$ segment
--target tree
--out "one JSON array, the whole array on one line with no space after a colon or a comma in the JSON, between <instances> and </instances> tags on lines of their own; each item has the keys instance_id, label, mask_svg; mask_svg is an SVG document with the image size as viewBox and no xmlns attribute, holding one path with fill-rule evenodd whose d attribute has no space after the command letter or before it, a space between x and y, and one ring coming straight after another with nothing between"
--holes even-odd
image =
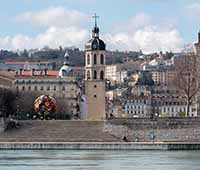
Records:
<instances>
[{"instance_id":1,"label":"tree","mask_svg":"<svg viewBox=\"0 0 200 170\"><path fill-rule=\"evenodd\" d=\"M40 94L35 92L21 92L17 93L17 95L15 103L17 109L17 113L18 119L20 115L20 119L24 119L27 115L28 113L31 116L35 114L34 109L34 102L36 99L36 98L40 96Z\"/></svg>"},{"instance_id":2,"label":"tree","mask_svg":"<svg viewBox=\"0 0 200 170\"><path fill-rule=\"evenodd\" d=\"M180 93L184 95L186 100L187 109L186 110L186 117L189 116L190 108L191 105L196 96L200 89L200 85L198 69L198 59L196 55L192 54L191 54L186 57L185 58L183 62L177 66L176 65L177 74L174 82Z\"/></svg>"},{"instance_id":3,"label":"tree","mask_svg":"<svg viewBox=\"0 0 200 170\"><path fill-rule=\"evenodd\" d=\"M58 98L57 100L56 98L57 107L54 117L57 119L69 119L73 116L70 111L69 106L69 102L66 100L62 98Z\"/></svg>"},{"instance_id":4,"label":"tree","mask_svg":"<svg viewBox=\"0 0 200 170\"><path fill-rule=\"evenodd\" d=\"M5 118L11 116L9 115L14 115L14 114L16 111L16 107L15 103L16 95L12 90L4 88L0 88L0 111L1 115L0 116L4 117Z\"/></svg>"}]
</instances>

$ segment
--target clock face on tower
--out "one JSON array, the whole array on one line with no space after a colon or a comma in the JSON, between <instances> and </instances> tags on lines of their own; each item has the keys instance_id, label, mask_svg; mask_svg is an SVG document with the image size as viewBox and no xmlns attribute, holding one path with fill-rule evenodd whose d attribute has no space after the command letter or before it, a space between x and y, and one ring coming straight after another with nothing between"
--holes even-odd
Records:
<instances>
[{"instance_id":1,"label":"clock face on tower","mask_svg":"<svg viewBox=\"0 0 200 170\"><path fill-rule=\"evenodd\" d=\"M93 49L97 49L97 44L93 44L93 48L92 46Z\"/></svg>"}]
</instances>

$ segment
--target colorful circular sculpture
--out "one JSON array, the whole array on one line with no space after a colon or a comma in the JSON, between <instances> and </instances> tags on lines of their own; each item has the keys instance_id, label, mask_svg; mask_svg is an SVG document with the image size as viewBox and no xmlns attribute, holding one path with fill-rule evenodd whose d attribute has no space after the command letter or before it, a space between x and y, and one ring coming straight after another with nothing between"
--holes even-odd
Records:
<instances>
[{"instance_id":1,"label":"colorful circular sculpture","mask_svg":"<svg viewBox=\"0 0 200 170\"><path fill-rule=\"evenodd\" d=\"M34 108L35 112L39 114L43 114L47 115L55 112L56 110L56 100L52 97L47 95L43 95L39 97L35 100L34 104Z\"/></svg>"}]
</instances>

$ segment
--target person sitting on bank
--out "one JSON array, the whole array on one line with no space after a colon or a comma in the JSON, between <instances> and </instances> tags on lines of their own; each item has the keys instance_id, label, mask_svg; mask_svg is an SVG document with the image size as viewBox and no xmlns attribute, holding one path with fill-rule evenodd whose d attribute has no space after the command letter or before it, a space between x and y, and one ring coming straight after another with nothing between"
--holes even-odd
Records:
<instances>
[{"instance_id":1,"label":"person sitting on bank","mask_svg":"<svg viewBox=\"0 0 200 170\"><path fill-rule=\"evenodd\" d=\"M128 140L126 136L123 136L122 140L125 142L128 142Z\"/></svg>"}]
</instances>

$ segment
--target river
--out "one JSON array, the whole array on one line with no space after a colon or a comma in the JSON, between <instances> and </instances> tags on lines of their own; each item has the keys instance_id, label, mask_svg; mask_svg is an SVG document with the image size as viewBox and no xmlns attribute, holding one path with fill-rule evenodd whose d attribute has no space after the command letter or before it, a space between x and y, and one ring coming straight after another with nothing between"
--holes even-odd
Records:
<instances>
[{"instance_id":1,"label":"river","mask_svg":"<svg viewBox=\"0 0 200 170\"><path fill-rule=\"evenodd\" d=\"M200 151L106 151L102 150L98 151L92 150L93 151L79 150L60 150L56 151L52 150L46 151L0 151L0 170L200 170Z\"/></svg>"}]
</instances>

